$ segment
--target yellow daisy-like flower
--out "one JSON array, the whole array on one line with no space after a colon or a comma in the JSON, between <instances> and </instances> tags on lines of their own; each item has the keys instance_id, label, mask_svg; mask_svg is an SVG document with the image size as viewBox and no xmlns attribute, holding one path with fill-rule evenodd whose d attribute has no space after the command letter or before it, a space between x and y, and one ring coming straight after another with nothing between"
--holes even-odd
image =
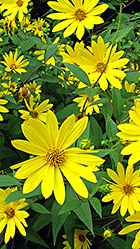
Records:
<instances>
[{"instance_id":1,"label":"yellow daisy-like flower","mask_svg":"<svg viewBox=\"0 0 140 249\"><path fill-rule=\"evenodd\" d=\"M130 216L125 219L128 222L138 222L130 225L129 225L121 230L118 234L121 235L127 234L133 231L140 229L140 213L139 211L137 212L133 215ZM132 245L132 249L139 249L140 247L140 231L138 231L135 237L135 239Z\"/></svg>"},{"instance_id":2,"label":"yellow daisy-like flower","mask_svg":"<svg viewBox=\"0 0 140 249\"><path fill-rule=\"evenodd\" d=\"M76 65L78 66L73 59L76 57L77 59L77 57L81 57L81 53L80 49L81 51L84 47L84 43L81 41L80 43L78 42L75 43L74 49L71 49L73 48L69 45L66 45L66 49L67 53L65 52L61 52L61 54L63 58L63 62L64 62Z\"/></svg>"},{"instance_id":3,"label":"yellow daisy-like flower","mask_svg":"<svg viewBox=\"0 0 140 249\"><path fill-rule=\"evenodd\" d=\"M25 12L26 15L28 12L27 6L30 1L31 0L3 0L1 1L0 2L3 4L0 6L0 10L3 11L6 9L7 9L3 15L6 16L8 15L8 17L11 21L18 13L18 18L21 23L22 20Z\"/></svg>"},{"instance_id":4,"label":"yellow daisy-like flower","mask_svg":"<svg viewBox=\"0 0 140 249\"><path fill-rule=\"evenodd\" d=\"M90 249L90 245L92 245L88 238L86 236L89 231L87 230L85 230L75 229L74 238L74 249ZM65 245L64 249L71 249L71 247L68 242L69 241L64 241L63 244ZM61 236L66 239L67 239L66 235Z\"/></svg>"},{"instance_id":5,"label":"yellow daisy-like flower","mask_svg":"<svg viewBox=\"0 0 140 249\"><path fill-rule=\"evenodd\" d=\"M27 227L28 226L25 220L29 215L26 211L19 209L22 209L28 205L29 204L25 202L25 199L23 199L9 203L10 204L5 204L5 202L4 202L7 196L12 192L16 191L16 189L12 189L8 188L6 190L0 189L0 233L2 232L6 225L7 225L5 233L5 243L9 243L7 242L11 239L9 238L14 238L15 232L15 228L17 227L20 233L24 236L26 236L26 231L24 227L24 226Z\"/></svg>"},{"instance_id":6,"label":"yellow daisy-like flower","mask_svg":"<svg viewBox=\"0 0 140 249\"><path fill-rule=\"evenodd\" d=\"M39 37L44 36L43 32L43 28L46 27L48 28L50 26L47 22L46 23L44 19L40 18L37 19L39 20L34 21L32 24L35 30L34 34L35 36L38 35Z\"/></svg>"},{"instance_id":7,"label":"yellow daisy-like flower","mask_svg":"<svg viewBox=\"0 0 140 249\"><path fill-rule=\"evenodd\" d=\"M9 112L9 110L5 107L1 105L6 105L4 104L8 103L8 101L4 99L0 99L0 112L5 113ZM3 121L3 118L1 114L0 115L0 121ZM2 93L2 95L3 95L3 94Z\"/></svg>"},{"instance_id":8,"label":"yellow daisy-like flower","mask_svg":"<svg viewBox=\"0 0 140 249\"><path fill-rule=\"evenodd\" d=\"M3 55L5 61L0 61L2 63L6 66L5 70L8 72L12 71L12 72L16 73L17 72L21 74L21 73L25 73L26 71L23 67L27 66L29 63L30 62L26 60L28 59L23 60L24 56L25 55L20 56L17 60L18 52L16 49L14 56L13 54L10 50L9 56L6 52L5 55Z\"/></svg>"},{"instance_id":9,"label":"yellow daisy-like flower","mask_svg":"<svg viewBox=\"0 0 140 249\"><path fill-rule=\"evenodd\" d=\"M103 237L106 239L108 239L112 237L113 236L113 232L109 229L106 229L103 234Z\"/></svg>"},{"instance_id":10,"label":"yellow daisy-like flower","mask_svg":"<svg viewBox=\"0 0 140 249\"><path fill-rule=\"evenodd\" d=\"M0 20L0 23L3 23L3 31L10 36L12 35L10 34L15 34L13 33L17 30L17 26L15 20L15 19L14 17L11 21L8 17L5 18Z\"/></svg>"},{"instance_id":11,"label":"yellow daisy-like flower","mask_svg":"<svg viewBox=\"0 0 140 249\"><path fill-rule=\"evenodd\" d=\"M34 82L30 82L29 84L24 84L24 86L29 88L33 90L35 93L36 94L38 95L39 94L43 91L40 90L41 86L42 85L37 85L35 81L32 81Z\"/></svg>"},{"instance_id":12,"label":"yellow daisy-like flower","mask_svg":"<svg viewBox=\"0 0 140 249\"><path fill-rule=\"evenodd\" d=\"M130 164L134 164L140 160L140 103L139 101L135 101L136 105L135 109L129 111L130 121L132 123L126 123L118 125L117 128L122 131L115 134L122 139L125 140L132 142L126 146L121 152L122 155L131 155L129 158L128 163Z\"/></svg>"},{"instance_id":13,"label":"yellow daisy-like flower","mask_svg":"<svg viewBox=\"0 0 140 249\"><path fill-rule=\"evenodd\" d=\"M66 29L63 34L64 38L68 37L76 31L76 35L79 40L81 40L84 34L85 30L85 28L88 29L93 29L95 23L96 24L100 24L104 22L102 18L98 15L102 13L108 8L108 4L103 4L96 7L94 7L98 4L99 0L72 0L71 2L67 0L60 0L56 1L49 1L48 4L51 8L57 11L59 11L59 13L53 13L48 15L47 18L51 18L53 19L60 20L64 19L65 20L59 23L53 28L52 32L57 32L66 28Z\"/></svg>"},{"instance_id":14,"label":"yellow daisy-like flower","mask_svg":"<svg viewBox=\"0 0 140 249\"><path fill-rule=\"evenodd\" d=\"M112 86L117 88L120 89L122 88L121 83L118 78L119 78L123 79L126 75L124 72L119 69L128 63L129 59L120 57L123 55L124 51L115 52L117 48L117 44L113 47L113 49L111 45L108 49L107 47L109 43L105 44L101 36L99 36L97 42L93 41L92 40L90 51L86 49L85 48L81 49L81 53L82 57L78 58L74 58L74 61L87 73L89 73L89 77L92 82L94 83L98 79L102 72L102 75L99 80L99 84L101 88L105 91L107 89L108 85L108 81ZM109 62L108 59L111 48L112 49L111 53L109 60Z\"/></svg>"},{"instance_id":15,"label":"yellow daisy-like flower","mask_svg":"<svg viewBox=\"0 0 140 249\"><path fill-rule=\"evenodd\" d=\"M18 111L22 114L21 118L26 120L26 124L30 118L37 119L42 120L40 121L46 122L46 112L52 108L53 104L48 104L49 100L50 99L44 100L39 106L40 98L38 95L38 100L36 104L33 96L32 94L30 97L30 104L28 104L26 99L24 99L25 103L26 106L29 111L24 110L20 110Z\"/></svg>"},{"instance_id":16,"label":"yellow daisy-like flower","mask_svg":"<svg viewBox=\"0 0 140 249\"><path fill-rule=\"evenodd\" d=\"M120 207L120 212L121 216L123 216L127 213L127 209L131 216L132 215L133 215L135 211L139 211L140 209L140 202L139 204L140 198L140 170L138 170L133 173L133 166L129 165L127 166L126 173L124 172L124 168L122 164L118 162L117 167L117 175L113 170L108 168L107 172L109 176L115 183L113 183L107 180L105 180L111 183L110 187L111 191L111 192L102 198L103 203L104 202L108 202L112 200L114 205L112 210L112 214L114 214Z\"/></svg>"},{"instance_id":17,"label":"yellow daisy-like flower","mask_svg":"<svg viewBox=\"0 0 140 249\"><path fill-rule=\"evenodd\" d=\"M21 22L21 28L25 31L23 32L33 31L34 29L34 27L30 20L29 16L27 16L23 18Z\"/></svg>"},{"instance_id":18,"label":"yellow daisy-like flower","mask_svg":"<svg viewBox=\"0 0 140 249\"><path fill-rule=\"evenodd\" d=\"M23 193L27 193L32 192L41 182L41 189L42 193L45 198L49 198L53 192L57 201L61 206L64 202L65 198L65 190L64 181L62 175L63 174L66 178L74 190L79 195L85 198L89 197L88 196L88 191L85 185L80 177L92 182L97 182L95 175L91 172L98 170L96 166L101 164L105 161L97 156L91 155L92 151L87 151L74 147L67 149L69 147L79 138L86 128L88 121L87 117L82 118L75 122L75 117L76 116L72 115L65 120L58 130L58 122L56 117L54 113L49 110L46 115L46 125L38 120L34 119L29 119L29 125L22 125L22 130L27 140L16 140L12 141L12 145L18 149L27 153L32 154L37 156L35 157L10 167L13 169L19 168L15 175L16 178L23 179L27 178L24 184L23 189Z\"/></svg>"},{"instance_id":19,"label":"yellow daisy-like flower","mask_svg":"<svg viewBox=\"0 0 140 249\"><path fill-rule=\"evenodd\" d=\"M57 77L61 79L68 85L74 84L74 80L75 78L71 72L69 72L69 71L66 67L65 71L61 71L61 75L57 75L59 76ZM64 86L63 82L59 82L62 86L63 88Z\"/></svg>"},{"instance_id":20,"label":"yellow daisy-like flower","mask_svg":"<svg viewBox=\"0 0 140 249\"><path fill-rule=\"evenodd\" d=\"M128 81L125 81L124 85L127 92L134 92L136 84L134 83L129 84Z\"/></svg>"},{"instance_id":21,"label":"yellow daisy-like flower","mask_svg":"<svg viewBox=\"0 0 140 249\"><path fill-rule=\"evenodd\" d=\"M4 94L8 94L12 96L13 96L13 92L16 92L18 89L18 84L14 82L10 82L12 81L10 79L9 84L5 83L0 84L5 88L7 89L3 91L6 93Z\"/></svg>"},{"instance_id":22,"label":"yellow daisy-like flower","mask_svg":"<svg viewBox=\"0 0 140 249\"><path fill-rule=\"evenodd\" d=\"M100 112L99 107L99 106L103 106L103 104L96 104L95 102L95 106L93 103L98 100L100 100L99 95L100 94L96 94L90 101L88 98L87 94L85 93L81 94L78 95L81 97L78 97L72 100L75 102L79 103L78 106L79 108L80 106L80 112L84 111L83 110L83 106L85 111L86 108L86 115L90 114L91 116L92 114L94 109L98 114ZM86 100L87 98L87 102ZM85 103L86 101L86 105Z\"/></svg>"}]
</instances>

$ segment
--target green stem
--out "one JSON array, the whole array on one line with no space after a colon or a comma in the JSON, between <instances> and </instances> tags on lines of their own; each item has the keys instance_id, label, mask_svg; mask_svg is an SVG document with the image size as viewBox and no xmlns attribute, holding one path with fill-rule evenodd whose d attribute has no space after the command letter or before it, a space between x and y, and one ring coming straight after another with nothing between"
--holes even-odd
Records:
<instances>
[{"instance_id":1,"label":"green stem","mask_svg":"<svg viewBox=\"0 0 140 249\"><path fill-rule=\"evenodd\" d=\"M122 4L120 1L120 7L119 20L117 30L115 36L113 40L112 45L113 46L117 37L120 27L122 14Z\"/></svg>"}]
</instances>

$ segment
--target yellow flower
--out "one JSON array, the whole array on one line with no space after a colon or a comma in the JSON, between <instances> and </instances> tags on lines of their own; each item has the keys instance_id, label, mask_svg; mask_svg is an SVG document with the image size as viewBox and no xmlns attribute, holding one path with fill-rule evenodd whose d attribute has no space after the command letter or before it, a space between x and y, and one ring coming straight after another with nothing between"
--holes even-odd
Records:
<instances>
[{"instance_id":1,"label":"yellow flower","mask_svg":"<svg viewBox=\"0 0 140 249\"><path fill-rule=\"evenodd\" d=\"M29 111L24 110L20 110L18 111L22 114L21 118L26 120L24 121L27 123L30 118L37 119L42 120L40 121L46 122L46 115L47 113L46 112L54 105L52 104L48 104L49 100L50 99L45 100L39 105L40 98L38 95L38 100L36 104L33 96L34 95L31 95L29 101L30 99L30 106L27 102L26 99L24 99L26 106Z\"/></svg>"},{"instance_id":2,"label":"yellow flower","mask_svg":"<svg viewBox=\"0 0 140 249\"><path fill-rule=\"evenodd\" d=\"M99 95L100 94L96 94L90 101L88 98L87 94L85 93L81 94L78 95L81 97L78 97L72 100L75 102L79 103L78 106L79 108L80 106L80 112L82 112L84 106L84 111L86 108L86 115L90 114L91 116L93 112L94 109L98 114L100 111L98 106L102 106L104 104L96 104L96 102L94 106L94 104L92 104L98 100L100 100ZM86 100L87 98L87 102ZM86 105L85 103L86 101Z\"/></svg>"},{"instance_id":3,"label":"yellow flower","mask_svg":"<svg viewBox=\"0 0 140 249\"><path fill-rule=\"evenodd\" d=\"M134 110L130 110L129 112L130 120L131 123L126 123L118 125L117 128L122 131L120 133L119 131L116 135L121 138L121 139L130 141L131 143L126 146L121 152L122 155L132 155L129 157L128 164L134 164L140 160L140 102L138 101L136 102L136 106Z\"/></svg>"},{"instance_id":4,"label":"yellow flower","mask_svg":"<svg viewBox=\"0 0 140 249\"><path fill-rule=\"evenodd\" d=\"M31 82L29 84L25 84L24 86L29 88L33 90L35 93L36 94L38 95L39 94L43 91L40 90L41 86L42 85L37 85L35 81Z\"/></svg>"},{"instance_id":5,"label":"yellow flower","mask_svg":"<svg viewBox=\"0 0 140 249\"><path fill-rule=\"evenodd\" d=\"M66 68L65 67L65 71L61 71L61 75L58 75L58 79L59 78L63 80L63 82L59 82L62 86L63 87L66 85L64 84L71 85L69 84L74 84L74 80L75 78L71 72L68 72L70 71Z\"/></svg>"},{"instance_id":6,"label":"yellow flower","mask_svg":"<svg viewBox=\"0 0 140 249\"><path fill-rule=\"evenodd\" d=\"M120 213L122 217L126 214L127 210L131 214L129 215L133 215L135 211L139 211L140 209L140 202L139 204L140 198L140 170L138 170L133 173L133 166L129 165L128 165L126 170L126 174L125 174L123 165L119 162L117 165L117 175L113 170L108 168L107 172L109 176L115 183L112 183L110 181L106 180L107 181L111 183L110 188L112 192L108 194L102 198L103 203L104 202L108 202L112 200L114 205L112 210L112 214L114 214L120 207Z\"/></svg>"},{"instance_id":7,"label":"yellow flower","mask_svg":"<svg viewBox=\"0 0 140 249\"><path fill-rule=\"evenodd\" d=\"M20 22L21 22L23 18L23 14L28 12L27 6L30 1L31 0L4 0L0 1L1 3L2 1L2 5L0 7L1 11L4 11L6 9L8 10L2 15L7 16L8 14L8 17L11 21L18 13L18 18Z\"/></svg>"},{"instance_id":8,"label":"yellow flower","mask_svg":"<svg viewBox=\"0 0 140 249\"><path fill-rule=\"evenodd\" d=\"M12 145L18 149L27 153L32 154L37 156L35 157L10 167L13 169L19 168L15 175L16 178L23 179L27 178L24 184L23 189L23 193L31 193L41 182L41 189L42 193L45 198L49 198L53 192L57 201L61 206L64 202L65 198L65 188L62 173L66 178L74 190L79 195L85 198L89 197L88 196L88 191L85 185L80 177L92 182L97 182L95 175L91 172L97 170L96 166L101 164L105 161L98 157L90 154L93 152L86 151L75 147L67 149L70 146L79 138L86 128L88 120L87 116L75 122L75 117L76 116L72 115L65 120L58 130L58 122L56 117L54 113L49 110L46 116L46 125L38 120L34 119L29 119L29 125L22 125L22 130L27 140L16 140L12 141Z\"/></svg>"},{"instance_id":9,"label":"yellow flower","mask_svg":"<svg viewBox=\"0 0 140 249\"><path fill-rule=\"evenodd\" d=\"M0 99L0 112L5 113L9 112L9 110L5 107L1 105L6 105L4 104L8 103L8 101L3 99ZM1 114L0 115L0 121L3 121L3 118Z\"/></svg>"},{"instance_id":10,"label":"yellow flower","mask_svg":"<svg viewBox=\"0 0 140 249\"><path fill-rule=\"evenodd\" d=\"M12 81L10 79L9 84L5 83L1 83L1 85L5 88L7 89L3 91L6 93L4 94L8 94L12 96L13 96L13 92L16 92L18 89L18 84L14 82L10 82Z\"/></svg>"},{"instance_id":11,"label":"yellow flower","mask_svg":"<svg viewBox=\"0 0 140 249\"><path fill-rule=\"evenodd\" d=\"M118 68L122 67L128 63L129 59L125 58L119 58L123 55L124 51L115 52L117 48L117 44L113 47L113 49L111 45L108 49L107 47L109 43L105 44L101 36L99 36L97 42L93 41L92 41L90 50L89 52L86 48L81 49L81 53L82 57L78 58L74 58L74 61L87 73L89 73L89 77L92 82L94 82L98 79L102 72L102 75L99 80L99 84L101 88L105 91L107 89L108 85L108 81L112 86L117 88L120 89L122 88L121 83L118 78L119 78L123 79L126 75L126 74ZM109 60L109 62L108 59L111 48L112 49L111 53ZM106 65L107 60L108 62L107 67ZM106 69L104 71L105 65Z\"/></svg>"},{"instance_id":12,"label":"yellow flower","mask_svg":"<svg viewBox=\"0 0 140 249\"><path fill-rule=\"evenodd\" d=\"M113 236L113 232L109 229L108 229L104 231L103 235L105 239L111 238Z\"/></svg>"},{"instance_id":13,"label":"yellow flower","mask_svg":"<svg viewBox=\"0 0 140 249\"><path fill-rule=\"evenodd\" d=\"M134 83L129 84L128 81L125 81L124 85L127 92L134 92L136 84Z\"/></svg>"},{"instance_id":14,"label":"yellow flower","mask_svg":"<svg viewBox=\"0 0 140 249\"><path fill-rule=\"evenodd\" d=\"M46 27L48 28L50 25L41 18L38 18L38 20L34 21L32 24L35 30L34 35L38 35L39 37L44 36L43 32L43 28Z\"/></svg>"},{"instance_id":15,"label":"yellow flower","mask_svg":"<svg viewBox=\"0 0 140 249\"><path fill-rule=\"evenodd\" d=\"M137 212L133 215L130 216L125 219L128 222L138 222L130 225L129 225L121 230L118 234L121 235L127 234L133 231L140 229L140 213L139 211ZM132 245L132 249L139 249L140 247L140 231L138 231L135 237L135 239Z\"/></svg>"},{"instance_id":16,"label":"yellow flower","mask_svg":"<svg viewBox=\"0 0 140 249\"><path fill-rule=\"evenodd\" d=\"M21 28L25 31L23 32L27 32L33 30L34 30L33 27L33 23L32 25L29 17L30 16L27 16L23 18L21 22Z\"/></svg>"},{"instance_id":17,"label":"yellow flower","mask_svg":"<svg viewBox=\"0 0 140 249\"><path fill-rule=\"evenodd\" d=\"M51 18L53 19L60 20L64 19L65 20L59 23L53 28L52 32L57 32L66 28L66 29L63 34L64 38L68 37L76 31L76 35L79 40L81 40L84 34L85 30L85 28L88 29L93 29L95 23L96 24L100 24L104 22L102 18L96 15L98 15L102 13L108 8L108 4L103 4L96 7L95 7L99 1L99 0L94 1L92 0L78 1L80 0L72 0L72 3L67 0L63 1L64 0L59 0L57 1L49 1L48 4L51 8L57 11L61 11L58 13L53 13L48 15L47 18Z\"/></svg>"},{"instance_id":18,"label":"yellow flower","mask_svg":"<svg viewBox=\"0 0 140 249\"><path fill-rule=\"evenodd\" d=\"M23 60L24 56L25 55L20 56L17 60L18 52L16 49L14 56L13 54L10 50L9 56L6 52L5 55L3 55L5 61L0 61L2 63L6 66L5 70L8 72L12 71L12 72L16 73L17 72L21 74L21 73L25 73L26 71L23 67L29 64L29 60L28 62L27 59Z\"/></svg>"},{"instance_id":19,"label":"yellow flower","mask_svg":"<svg viewBox=\"0 0 140 249\"><path fill-rule=\"evenodd\" d=\"M3 28L4 32L10 36L12 35L10 34L12 34L17 30L17 26L15 20L15 18L11 20L10 21L8 17L5 18L0 20L0 23L3 23ZM11 33L11 29L12 27L12 31ZM8 28L8 32L7 30Z\"/></svg>"},{"instance_id":20,"label":"yellow flower","mask_svg":"<svg viewBox=\"0 0 140 249\"><path fill-rule=\"evenodd\" d=\"M23 199L9 203L10 204L5 204L5 202L4 202L7 196L12 192L16 191L16 189L12 189L8 188L6 190L0 189L0 233L2 232L6 225L7 225L5 233L5 243L9 243L7 242L11 239L9 238L14 238L15 232L15 227L17 227L20 233L24 236L26 236L26 231L24 227L24 226L27 227L28 226L25 220L29 215L26 211L19 209L22 209L28 205L25 201L25 199Z\"/></svg>"},{"instance_id":21,"label":"yellow flower","mask_svg":"<svg viewBox=\"0 0 140 249\"><path fill-rule=\"evenodd\" d=\"M75 63L74 58L77 57L75 58L80 57L81 57L81 51L84 47L84 43L81 41L80 43L78 42L75 43L74 49L72 49L72 47L68 45L66 45L67 54L66 52L61 52L61 54L63 58L63 62L64 62L76 65L79 66Z\"/></svg>"},{"instance_id":22,"label":"yellow flower","mask_svg":"<svg viewBox=\"0 0 140 249\"><path fill-rule=\"evenodd\" d=\"M86 234L90 231L86 230L75 229L74 238L74 249L90 249L90 245L92 245L91 243L86 236ZM71 249L70 245L69 245L68 241L64 241L63 244L65 245L64 249ZM67 239L66 235L61 236L66 239Z\"/></svg>"}]
</instances>

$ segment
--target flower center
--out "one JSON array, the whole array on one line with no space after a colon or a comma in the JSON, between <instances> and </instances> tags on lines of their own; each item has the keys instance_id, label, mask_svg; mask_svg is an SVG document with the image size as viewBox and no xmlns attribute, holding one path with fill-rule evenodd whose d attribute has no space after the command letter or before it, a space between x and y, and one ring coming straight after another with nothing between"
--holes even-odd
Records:
<instances>
[{"instance_id":1,"label":"flower center","mask_svg":"<svg viewBox=\"0 0 140 249\"><path fill-rule=\"evenodd\" d=\"M42 31L42 27L41 26L37 28L39 29L37 30Z\"/></svg>"},{"instance_id":2,"label":"flower center","mask_svg":"<svg viewBox=\"0 0 140 249\"><path fill-rule=\"evenodd\" d=\"M86 18L86 14L83 10L79 9L75 11L75 16L76 20L82 21L83 20Z\"/></svg>"},{"instance_id":3,"label":"flower center","mask_svg":"<svg viewBox=\"0 0 140 249\"><path fill-rule=\"evenodd\" d=\"M8 206L9 207L6 207L4 212L6 215L8 219L13 217L15 214L14 209L13 208Z\"/></svg>"},{"instance_id":4,"label":"flower center","mask_svg":"<svg viewBox=\"0 0 140 249\"><path fill-rule=\"evenodd\" d=\"M105 64L101 62L97 64L96 67L97 72L98 72L102 73L105 66Z\"/></svg>"},{"instance_id":5,"label":"flower center","mask_svg":"<svg viewBox=\"0 0 140 249\"><path fill-rule=\"evenodd\" d=\"M79 240L81 241L85 241L86 240L84 235L83 234L79 234Z\"/></svg>"},{"instance_id":6,"label":"flower center","mask_svg":"<svg viewBox=\"0 0 140 249\"><path fill-rule=\"evenodd\" d=\"M66 159L65 154L64 152L54 147L50 149L49 149L46 156L47 163L51 164L50 165L50 166L59 167L64 163L65 159Z\"/></svg>"},{"instance_id":7,"label":"flower center","mask_svg":"<svg viewBox=\"0 0 140 249\"><path fill-rule=\"evenodd\" d=\"M133 186L129 184L125 184L123 187L123 190L124 194L129 196L130 195L134 192L134 187Z\"/></svg>"},{"instance_id":8,"label":"flower center","mask_svg":"<svg viewBox=\"0 0 140 249\"><path fill-rule=\"evenodd\" d=\"M38 116L38 112L34 111L33 112L32 116L31 114L32 118L37 118Z\"/></svg>"},{"instance_id":9,"label":"flower center","mask_svg":"<svg viewBox=\"0 0 140 249\"><path fill-rule=\"evenodd\" d=\"M23 1L19 0L16 2L16 3L18 7L22 7L23 3Z\"/></svg>"},{"instance_id":10,"label":"flower center","mask_svg":"<svg viewBox=\"0 0 140 249\"><path fill-rule=\"evenodd\" d=\"M16 66L15 64L11 64L10 69L14 71L17 67Z\"/></svg>"}]
</instances>

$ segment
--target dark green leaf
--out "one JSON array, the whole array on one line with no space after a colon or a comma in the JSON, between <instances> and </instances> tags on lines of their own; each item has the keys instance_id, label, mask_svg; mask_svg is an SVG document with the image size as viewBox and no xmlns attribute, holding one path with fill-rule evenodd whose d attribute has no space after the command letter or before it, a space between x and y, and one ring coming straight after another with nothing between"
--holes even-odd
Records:
<instances>
[{"instance_id":1,"label":"dark green leaf","mask_svg":"<svg viewBox=\"0 0 140 249\"><path fill-rule=\"evenodd\" d=\"M0 175L0 187L6 187L16 185L21 185L18 180L17 180L13 177L6 175Z\"/></svg>"},{"instance_id":2,"label":"dark green leaf","mask_svg":"<svg viewBox=\"0 0 140 249\"><path fill-rule=\"evenodd\" d=\"M42 205L38 203L35 203L31 205L31 208L35 211L42 214L50 214L50 212Z\"/></svg>"},{"instance_id":3,"label":"dark green leaf","mask_svg":"<svg viewBox=\"0 0 140 249\"><path fill-rule=\"evenodd\" d=\"M109 139L115 139L116 138L116 134L118 131L117 126L113 120L109 117L107 119L106 125L106 129L107 135Z\"/></svg>"},{"instance_id":4,"label":"dark green leaf","mask_svg":"<svg viewBox=\"0 0 140 249\"><path fill-rule=\"evenodd\" d=\"M93 197L89 199L90 203L95 210L99 215L101 218L102 216L102 208L100 200L97 198Z\"/></svg>"},{"instance_id":5,"label":"dark green leaf","mask_svg":"<svg viewBox=\"0 0 140 249\"><path fill-rule=\"evenodd\" d=\"M44 56L45 61L46 61L54 55L57 50L57 46L60 44L58 43L54 44L53 44L48 47Z\"/></svg>"},{"instance_id":6,"label":"dark green leaf","mask_svg":"<svg viewBox=\"0 0 140 249\"><path fill-rule=\"evenodd\" d=\"M73 75L79 79L80 81L89 86L91 86L88 76L82 69L77 66L74 65L69 63L64 63L65 66L71 71Z\"/></svg>"},{"instance_id":7,"label":"dark green leaf","mask_svg":"<svg viewBox=\"0 0 140 249\"><path fill-rule=\"evenodd\" d=\"M39 235L32 227L27 227L26 229L27 233L25 238L24 236L25 239L31 241L35 243L46 247L49 248L49 247Z\"/></svg>"},{"instance_id":8,"label":"dark green leaf","mask_svg":"<svg viewBox=\"0 0 140 249\"><path fill-rule=\"evenodd\" d=\"M102 140L102 130L95 118L92 116L90 116L90 137L93 144L98 146Z\"/></svg>"},{"instance_id":9,"label":"dark green leaf","mask_svg":"<svg viewBox=\"0 0 140 249\"><path fill-rule=\"evenodd\" d=\"M58 215L60 215L64 213L69 212L79 207L81 204L80 200L76 199L78 200L72 200L68 202L64 202L66 203L62 206L62 208L59 213Z\"/></svg>"},{"instance_id":10,"label":"dark green leaf","mask_svg":"<svg viewBox=\"0 0 140 249\"><path fill-rule=\"evenodd\" d=\"M112 103L114 107L116 112L119 119L121 119L121 118L123 114L124 107L123 100L121 96L120 91L116 88L113 87L112 92ZM114 117L117 118L115 113L114 112Z\"/></svg>"},{"instance_id":11,"label":"dark green leaf","mask_svg":"<svg viewBox=\"0 0 140 249\"><path fill-rule=\"evenodd\" d=\"M47 225L51 222L51 214L48 214L44 215L46 214L43 214L39 215L39 216L33 225L33 229L36 231L38 231L45 227Z\"/></svg>"}]
</instances>

